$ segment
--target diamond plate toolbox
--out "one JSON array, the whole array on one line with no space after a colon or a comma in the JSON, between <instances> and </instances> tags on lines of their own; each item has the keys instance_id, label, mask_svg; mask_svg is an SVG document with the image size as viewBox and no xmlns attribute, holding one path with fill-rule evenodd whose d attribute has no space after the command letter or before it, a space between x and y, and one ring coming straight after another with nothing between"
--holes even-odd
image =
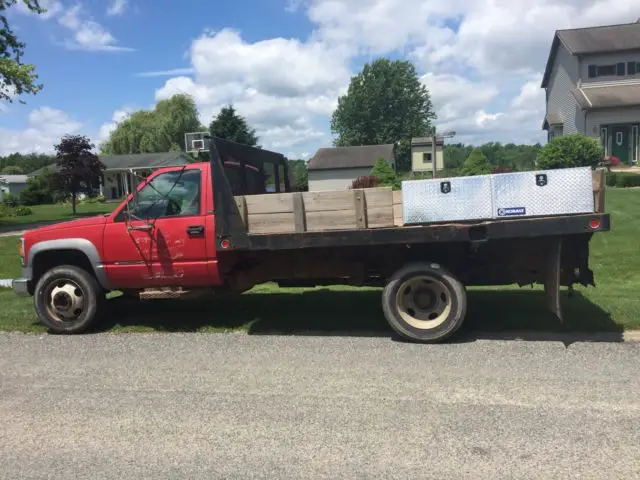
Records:
<instances>
[{"instance_id":1,"label":"diamond plate toolbox","mask_svg":"<svg viewBox=\"0 0 640 480\"><path fill-rule=\"evenodd\" d=\"M592 172L590 167L573 168L498 174L492 175L493 204L493 214L494 218L556 215L583 213L589 213L594 211L594 202L592 186Z\"/></svg>"},{"instance_id":2,"label":"diamond plate toolbox","mask_svg":"<svg viewBox=\"0 0 640 480\"><path fill-rule=\"evenodd\" d=\"M415 224L437 222L488 219L492 217L492 203L491 178L488 174L481 176L458 177L438 179L402 181L403 224Z\"/></svg>"}]
</instances>

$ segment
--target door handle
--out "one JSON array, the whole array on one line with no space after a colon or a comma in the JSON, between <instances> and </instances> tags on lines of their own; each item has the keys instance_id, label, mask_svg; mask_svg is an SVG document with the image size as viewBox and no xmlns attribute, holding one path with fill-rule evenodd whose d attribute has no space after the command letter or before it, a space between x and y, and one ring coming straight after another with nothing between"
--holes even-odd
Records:
<instances>
[{"instance_id":1,"label":"door handle","mask_svg":"<svg viewBox=\"0 0 640 480\"><path fill-rule=\"evenodd\" d=\"M128 230L149 231L153 229L155 225L151 224L148 223L146 224L136 226L130 225L128 226Z\"/></svg>"},{"instance_id":2,"label":"door handle","mask_svg":"<svg viewBox=\"0 0 640 480\"><path fill-rule=\"evenodd\" d=\"M196 225L194 226L189 226L187 227L187 231L188 235L199 235L204 233L204 226L202 225Z\"/></svg>"}]
</instances>

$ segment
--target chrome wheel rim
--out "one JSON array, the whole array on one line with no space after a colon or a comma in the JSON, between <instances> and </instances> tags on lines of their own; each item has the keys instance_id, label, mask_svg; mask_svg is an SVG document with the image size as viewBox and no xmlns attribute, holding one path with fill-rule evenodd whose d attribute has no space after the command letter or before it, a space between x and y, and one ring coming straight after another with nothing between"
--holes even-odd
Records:
<instances>
[{"instance_id":1,"label":"chrome wheel rim","mask_svg":"<svg viewBox=\"0 0 640 480\"><path fill-rule=\"evenodd\" d=\"M79 284L69 279L64 279L53 282L46 293L47 308L52 318L60 322L72 322L78 319L85 310L85 293Z\"/></svg>"}]
</instances>

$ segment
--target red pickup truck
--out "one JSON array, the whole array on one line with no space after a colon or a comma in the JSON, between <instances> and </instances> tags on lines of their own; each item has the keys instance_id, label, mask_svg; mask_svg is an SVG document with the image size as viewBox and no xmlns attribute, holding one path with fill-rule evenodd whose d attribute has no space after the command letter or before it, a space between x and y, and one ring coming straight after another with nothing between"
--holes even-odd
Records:
<instances>
[{"instance_id":1,"label":"red pickup truck","mask_svg":"<svg viewBox=\"0 0 640 480\"><path fill-rule=\"evenodd\" d=\"M549 308L561 319L559 285L595 285L588 263L588 244L594 232L609 230L609 216L602 211L586 214L459 223L274 234L251 234L240 217L233 195L265 192L258 174L266 161L287 166L282 156L216 139L212 143L212 161L156 170L113 213L39 228L26 233L20 240L24 275L13 283L16 294L33 296L38 319L54 333L80 333L95 325L106 310L106 293L116 290L145 299L164 297L190 297L199 293L238 294L269 280L284 286L340 284L383 287L381 305L387 321L398 334L413 341L436 342L451 336L461 326L467 311L466 286L544 283ZM291 189L286 172L283 190ZM281 189L282 178L276 180L276 192ZM179 192L179 203L168 193Z\"/></svg>"}]
</instances>

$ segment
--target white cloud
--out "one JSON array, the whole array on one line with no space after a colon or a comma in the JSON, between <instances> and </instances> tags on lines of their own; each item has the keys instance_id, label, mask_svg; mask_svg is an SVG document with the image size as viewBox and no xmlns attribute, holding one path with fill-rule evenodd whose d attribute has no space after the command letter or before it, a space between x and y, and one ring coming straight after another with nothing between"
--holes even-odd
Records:
<instances>
[{"instance_id":1,"label":"white cloud","mask_svg":"<svg viewBox=\"0 0 640 480\"><path fill-rule=\"evenodd\" d=\"M134 49L127 47L119 46L115 38L104 26L92 19L86 12L82 4L77 3L66 10L59 0L46 0L40 2L41 6L48 9L46 13L38 17L44 20L56 18L58 24L71 32L71 38L66 38L61 44L71 50L100 51L133 51ZM19 11L23 13L28 13L29 11L23 3L19 2ZM115 3L119 5L122 1L116 0Z\"/></svg>"},{"instance_id":2,"label":"white cloud","mask_svg":"<svg viewBox=\"0 0 640 480\"><path fill-rule=\"evenodd\" d=\"M122 15L127 7L128 1L126 0L113 0L109 6L107 10L107 15L111 16Z\"/></svg>"},{"instance_id":3,"label":"white cloud","mask_svg":"<svg viewBox=\"0 0 640 480\"><path fill-rule=\"evenodd\" d=\"M97 142L98 145L108 140L111 133L116 129L119 124L128 118L131 113L136 110L132 107L124 107L115 111L112 116L111 122L104 123L99 130Z\"/></svg>"},{"instance_id":4,"label":"white cloud","mask_svg":"<svg viewBox=\"0 0 640 480\"><path fill-rule=\"evenodd\" d=\"M136 73L135 76L140 77L154 77L184 75L189 75L195 73L195 69L190 67L183 68L176 68L167 70L163 70L144 72Z\"/></svg>"},{"instance_id":5,"label":"white cloud","mask_svg":"<svg viewBox=\"0 0 640 480\"><path fill-rule=\"evenodd\" d=\"M315 142L327 137L326 132L313 125L315 118L328 116L335 107L338 95L348 83L350 75L348 60L339 49L331 48L322 42L279 38L250 43L244 40L239 32L226 29L216 33L204 35L194 41L190 50L193 77L177 76L166 81L164 85L156 91L156 100L168 98L177 93L187 93L193 96L200 109L202 122L208 125L215 114L226 104L233 103L239 114L245 116L251 125L256 128L262 145L268 148L288 148L294 146L303 149Z\"/></svg>"},{"instance_id":6,"label":"white cloud","mask_svg":"<svg viewBox=\"0 0 640 480\"><path fill-rule=\"evenodd\" d=\"M54 150L54 146L65 134L77 134L83 125L62 111L48 107L41 107L31 111L28 117L29 127L24 130L16 130L0 128L0 155L6 155L15 152L28 153L32 152L41 153L49 153Z\"/></svg>"}]
</instances>

